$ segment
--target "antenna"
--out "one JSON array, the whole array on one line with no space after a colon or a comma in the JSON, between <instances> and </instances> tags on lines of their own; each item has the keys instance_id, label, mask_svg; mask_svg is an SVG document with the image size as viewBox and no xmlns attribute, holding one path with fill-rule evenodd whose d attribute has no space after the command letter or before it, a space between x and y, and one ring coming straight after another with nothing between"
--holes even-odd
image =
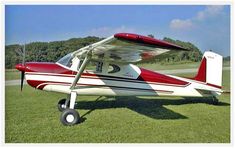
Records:
<instances>
[{"instance_id":1,"label":"antenna","mask_svg":"<svg viewBox=\"0 0 235 148\"><path fill-rule=\"evenodd\" d=\"M23 57L22 64L25 65L25 49L26 43L24 43L23 52Z\"/></svg>"}]
</instances>

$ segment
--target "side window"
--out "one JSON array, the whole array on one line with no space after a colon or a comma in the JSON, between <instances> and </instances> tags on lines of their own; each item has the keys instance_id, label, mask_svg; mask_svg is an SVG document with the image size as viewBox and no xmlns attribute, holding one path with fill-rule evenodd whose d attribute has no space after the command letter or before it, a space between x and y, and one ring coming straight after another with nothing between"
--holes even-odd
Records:
<instances>
[{"instance_id":1,"label":"side window","mask_svg":"<svg viewBox=\"0 0 235 148\"><path fill-rule=\"evenodd\" d=\"M119 72L120 71L120 67L114 64L109 64L108 73L112 74L113 73Z\"/></svg>"},{"instance_id":2,"label":"side window","mask_svg":"<svg viewBox=\"0 0 235 148\"><path fill-rule=\"evenodd\" d=\"M78 71L81 66L83 62L83 60L80 60L78 68ZM89 64L88 63L88 65L89 65Z\"/></svg>"},{"instance_id":3,"label":"side window","mask_svg":"<svg viewBox=\"0 0 235 148\"><path fill-rule=\"evenodd\" d=\"M96 72L100 72L101 74L102 70L103 62L97 62L96 65Z\"/></svg>"},{"instance_id":4,"label":"side window","mask_svg":"<svg viewBox=\"0 0 235 148\"><path fill-rule=\"evenodd\" d=\"M88 65L87 64L87 69L95 72L101 73L102 71L103 62L95 61L90 61ZM80 64L79 68L81 66Z\"/></svg>"}]
</instances>

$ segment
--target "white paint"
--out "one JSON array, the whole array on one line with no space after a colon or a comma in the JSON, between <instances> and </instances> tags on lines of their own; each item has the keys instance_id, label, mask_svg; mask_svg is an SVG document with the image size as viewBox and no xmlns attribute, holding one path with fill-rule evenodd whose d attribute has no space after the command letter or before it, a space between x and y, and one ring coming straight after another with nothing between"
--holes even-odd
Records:
<instances>
[{"instance_id":1,"label":"white paint","mask_svg":"<svg viewBox=\"0 0 235 148\"><path fill-rule=\"evenodd\" d=\"M82 95L89 95L112 96L168 96L191 96L200 97L207 94L202 94L201 90L210 92L214 92L210 94L219 94L221 91L221 89L206 85L206 83L189 79L168 75L168 76L185 81L189 83L188 85L179 85L140 81L136 80L142 71L136 66L131 64L120 64L119 62L120 71L113 74L101 73L98 74L109 76L113 76L123 78L129 78L129 80L121 80L120 78L118 82L116 78L110 78L106 79L101 76L84 76L79 79L78 84L72 92L71 97L70 108L73 108L77 94ZM74 79L74 75L68 75L64 74L54 75L32 72L26 72L26 80L46 81L46 83L40 84L38 87L42 85L46 85L43 90L59 92L69 94L71 93L70 87ZM211 52L207 52L203 55L207 58L207 71L208 83L215 84L220 86L222 80L218 78L222 76L222 65L221 56ZM86 73L96 74L95 72L89 71L83 71ZM218 69L213 69L213 65L219 65ZM59 84L55 82L66 83L64 84Z\"/></svg>"},{"instance_id":2,"label":"white paint","mask_svg":"<svg viewBox=\"0 0 235 148\"><path fill-rule=\"evenodd\" d=\"M73 71L78 71L79 68L78 67L80 63L80 59L78 57L74 57L72 60L72 64L70 69Z\"/></svg>"},{"instance_id":3,"label":"white paint","mask_svg":"<svg viewBox=\"0 0 235 148\"><path fill-rule=\"evenodd\" d=\"M66 121L70 123L74 121L74 116L70 114L68 116L67 114Z\"/></svg>"},{"instance_id":4,"label":"white paint","mask_svg":"<svg viewBox=\"0 0 235 148\"><path fill-rule=\"evenodd\" d=\"M222 82L222 66L223 58L222 56L212 52L208 51L207 50L204 54L204 58L205 57L207 62L206 63L206 82L212 84L219 86L221 86Z\"/></svg>"},{"instance_id":5,"label":"white paint","mask_svg":"<svg viewBox=\"0 0 235 148\"><path fill-rule=\"evenodd\" d=\"M199 89L211 91L220 91L222 90L206 85L204 83L193 80L178 77L174 76L170 76L172 77L189 82L191 84L187 86L174 85L170 85L159 83L139 83L123 81L119 81L99 79L91 79L91 77L85 78L81 78L78 83L84 85L80 85L76 87L73 91L80 95L90 95L113 96L119 96L117 95L124 96L159 96L157 95L164 96L199 96L197 97L203 96L196 90ZM43 90L59 92L69 94L71 93L70 86L74 78L72 77L49 76L47 75L30 75L28 72L26 75L26 79L29 80L33 80L50 81L55 80L53 81L58 82L69 83L67 84L59 84L51 82L47 82L42 84L42 85L47 84L44 88ZM125 87L136 88L132 90L133 89L118 88L114 88L117 87ZM85 85L102 85L102 87L100 86L82 86ZM173 93L161 91L163 90L168 91L173 91L171 92ZM149 89L147 90L135 90L135 89ZM114 86L116 87L113 88L107 87L110 86Z\"/></svg>"},{"instance_id":6,"label":"white paint","mask_svg":"<svg viewBox=\"0 0 235 148\"><path fill-rule=\"evenodd\" d=\"M76 101L77 93L76 91L72 91L70 95L70 109L74 109L75 101Z\"/></svg>"}]
</instances>

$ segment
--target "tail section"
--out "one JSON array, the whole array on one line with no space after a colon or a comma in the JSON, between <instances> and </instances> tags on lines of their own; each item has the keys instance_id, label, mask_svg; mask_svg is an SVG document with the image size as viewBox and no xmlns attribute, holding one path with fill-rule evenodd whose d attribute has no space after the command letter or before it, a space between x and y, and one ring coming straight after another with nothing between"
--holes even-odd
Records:
<instances>
[{"instance_id":1,"label":"tail section","mask_svg":"<svg viewBox=\"0 0 235 148\"><path fill-rule=\"evenodd\" d=\"M207 51L206 51L203 56L197 75L193 78L198 81L205 82L205 83L214 87L221 88L222 82L222 66L223 60L222 56L213 52Z\"/></svg>"}]
</instances>

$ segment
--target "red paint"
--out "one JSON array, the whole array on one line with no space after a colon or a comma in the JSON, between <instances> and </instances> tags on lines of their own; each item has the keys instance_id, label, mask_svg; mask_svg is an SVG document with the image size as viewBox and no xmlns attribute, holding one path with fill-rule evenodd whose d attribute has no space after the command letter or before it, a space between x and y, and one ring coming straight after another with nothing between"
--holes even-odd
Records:
<instances>
[{"instance_id":1,"label":"red paint","mask_svg":"<svg viewBox=\"0 0 235 148\"><path fill-rule=\"evenodd\" d=\"M108 76L102 75L98 75L86 73L83 73L81 77L81 78L96 79L106 80L117 81L121 81L135 83L142 83L147 84L145 83L152 84L158 85L159 83L147 81L147 82L141 79L134 79L118 77ZM53 76L57 76L62 78L65 77L75 77L75 75L66 75L60 74L44 73L27 73L25 74L32 75L40 75ZM185 87L185 85L181 85L167 84L165 82L164 86L170 86L181 87ZM162 85L164 84L159 84Z\"/></svg>"},{"instance_id":2,"label":"red paint","mask_svg":"<svg viewBox=\"0 0 235 148\"><path fill-rule=\"evenodd\" d=\"M118 39L126 40L138 43L146 44L147 45L160 47L169 49L184 50L189 50L187 49L186 49L177 45L164 41L163 41L149 37L139 35L135 34L127 33L117 33L119 34L115 34L114 37Z\"/></svg>"},{"instance_id":3,"label":"red paint","mask_svg":"<svg viewBox=\"0 0 235 148\"><path fill-rule=\"evenodd\" d=\"M69 70L59 65L54 63L38 62L29 62L31 63L26 63L25 70L25 72L36 72L45 73L58 74L67 74L72 76L76 75L76 72ZM163 83L167 85L185 85L190 83L184 81L173 78L165 75L147 70L143 69L141 69L141 74L137 80L138 81L144 81L148 83ZM124 82L126 78L115 77L98 75L89 73L84 73L83 72L82 77L91 76L98 78L100 77L109 78L116 78L123 79ZM46 82L38 81L30 81L28 82L32 87L36 87L40 84Z\"/></svg>"},{"instance_id":4,"label":"red paint","mask_svg":"<svg viewBox=\"0 0 235 148\"><path fill-rule=\"evenodd\" d=\"M143 60L148 59L155 57L155 55L149 52L145 52L141 53L141 56Z\"/></svg>"},{"instance_id":5,"label":"red paint","mask_svg":"<svg viewBox=\"0 0 235 148\"><path fill-rule=\"evenodd\" d=\"M72 83L61 82L49 81L45 81L31 80L27 80L27 83L33 87L37 88L42 90L46 85L61 85L70 86L71 84ZM114 86L108 85L104 85L88 84L83 84L79 83L75 86L90 86L99 87L97 86L102 87L112 87L123 88L127 88L127 89L130 87ZM140 88L130 88L133 89L142 89L152 91L158 91L168 93L173 93L173 91L163 90L150 89ZM48 84L42 84L44 83L50 83ZM41 84L43 85L40 85Z\"/></svg>"},{"instance_id":6,"label":"red paint","mask_svg":"<svg viewBox=\"0 0 235 148\"><path fill-rule=\"evenodd\" d=\"M27 80L27 83L31 86L37 88L38 84L39 85L43 83L46 83L47 81L31 80ZM43 89L43 86L42 88L38 88L39 89Z\"/></svg>"},{"instance_id":7,"label":"red paint","mask_svg":"<svg viewBox=\"0 0 235 148\"><path fill-rule=\"evenodd\" d=\"M198 81L205 82L206 82L206 58L205 57L203 58L201 63L197 74L193 79Z\"/></svg>"},{"instance_id":8,"label":"red paint","mask_svg":"<svg viewBox=\"0 0 235 148\"><path fill-rule=\"evenodd\" d=\"M67 69L55 63L47 62L29 62L25 63L25 66L21 65L23 64L18 64L15 66L19 71L32 72L46 73L63 74L76 75L77 73L77 72ZM95 74L87 73L83 73L82 76L98 76Z\"/></svg>"},{"instance_id":9,"label":"red paint","mask_svg":"<svg viewBox=\"0 0 235 148\"><path fill-rule=\"evenodd\" d=\"M140 67L141 72L140 76L137 78L140 80L148 81L153 82L168 84L181 85L186 85L190 83L185 81L184 81L170 77L163 74L162 74L148 70L141 68Z\"/></svg>"},{"instance_id":10,"label":"red paint","mask_svg":"<svg viewBox=\"0 0 235 148\"><path fill-rule=\"evenodd\" d=\"M221 89L222 89L222 86L215 85L213 84L207 83L206 85L214 87Z\"/></svg>"},{"instance_id":11,"label":"red paint","mask_svg":"<svg viewBox=\"0 0 235 148\"><path fill-rule=\"evenodd\" d=\"M25 71L25 66L22 64L18 64L14 67L18 70L21 71Z\"/></svg>"},{"instance_id":12,"label":"red paint","mask_svg":"<svg viewBox=\"0 0 235 148\"><path fill-rule=\"evenodd\" d=\"M37 88L42 90L46 85L47 85L49 84L45 84L42 83L51 83L62 84L66 84L71 85L71 83L59 82L51 81L47 81L33 80L27 80L27 83L31 86L36 88L39 87ZM39 84L44 84L42 85Z\"/></svg>"},{"instance_id":13,"label":"red paint","mask_svg":"<svg viewBox=\"0 0 235 148\"><path fill-rule=\"evenodd\" d=\"M65 74L73 74L73 71L66 69L61 66L58 65L58 64L47 62L29 62L25 64L25 72L34 72L49 73Z\"/></svg>"}]
</instances>

